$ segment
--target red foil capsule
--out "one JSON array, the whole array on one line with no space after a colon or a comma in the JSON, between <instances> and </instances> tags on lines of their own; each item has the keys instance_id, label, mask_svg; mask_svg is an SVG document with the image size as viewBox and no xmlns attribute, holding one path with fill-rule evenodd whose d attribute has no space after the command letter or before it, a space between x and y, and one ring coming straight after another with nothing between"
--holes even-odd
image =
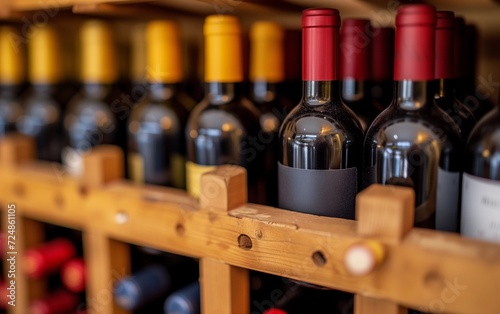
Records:
<instances>
[{"instance_id":1,"label":"red foil capsule","mask_svg":"<svg viewBox=\"0 0 500 314\"><path fill-rule=\"evenodd\" d=\"M303 41L302 50L302 79L305 81L324 81L339 80L338 55L340 18L339 11L335 9L307 9L302 12L302 37ZM318 49L318 43L321 43L321 49Z\"/></svg>"},{"instance_id":2,"label":"red foil capsule","mask_svg":"<svg viewBox=\"0 0 500 314\"><path fill-rule=\"evenodd\" d=\"M342 26L340 32L340 79L350 79L363 81L369 79L370 58L371 40L370 36L372 32L369 20L363 19L347 19L342 22Z\"/></svg>"},{"instance_id":3,"label":"red foil capsule","mask_svg":"<svg viewBox=\"0 0 500 314\"><path fill-rule=\"evenodd\" d=\"M411 5L404 5L399 8L396 18L396 26L397 28L395 42L395 55L394 80L399 81L407 80L420 81L429 81L434 79L434 62L435 28L436 20L434 7L430 5L420 4L415 4Z\"/></svg>"},{"instance_id":4,"label":"red foil capsule","mask_svg":"<svg viewBox=\"0 0 500 314\"><path fill-rule=\"evenodd\" d=\"M435 79L449 79L454 77L453 39L454 35L454 28L455 22L454 17L454 13L450 11L438 11L436 14L435 46Z\"/></svg>"},{"instance_id":5,"label":"red foil capsule","mask_svg":"<svg viewBox=\"0 0 500 314\"><path fill-rule=\"evenodd\" d=\"M392 80L393 76L394 54L394 37L395 35L394 28L390 27L372 27L372 34L373 32L371 47L371 80L377 81Z\"/></svg>"},{"instance_id":6,"label":"red foil capsule","mask_svg":"<svg viewBox=\"0 0 500 314\"><path fill-rule=\"evenodd\" d=\"M29 278L40 278L55 272L68 260L76 256L76 249L72 242L66 239L61 238L59 239L55 239L40 246L35 248L29 249L25 252L24 259L24 268L26 273Z\"/></svg>"},{"instance_id":7,"label":"red foil capsule","mask_svg":"<svg viewBox=\"0 0 500 314\"><path fill-rule=\"evenodd\" d=\"M84 260L81 258L76 258L67 262L62 266L61 271L61 280L65 287L69 290L73 292L78 293L85 291L85 282L86 276Z\"/></svg>"}]
</instances>

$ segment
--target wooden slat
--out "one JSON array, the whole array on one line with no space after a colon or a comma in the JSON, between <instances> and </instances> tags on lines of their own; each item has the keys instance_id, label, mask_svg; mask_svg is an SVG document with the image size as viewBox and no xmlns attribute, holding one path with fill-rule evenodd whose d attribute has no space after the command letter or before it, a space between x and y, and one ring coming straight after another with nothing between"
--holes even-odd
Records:
<instances>
[{"instance_id":1,"label":"wooden slat","mask_svg":"<svg viewBox=\"0 0 500 314\"><path fill-rule=\"evenodd\" d=\"M387 301L359 295L355 295L355 302L354 304L355 314L404 314L408 313L408 310L403 308L392 302Z\"/></svg>"},{"instance_id":2,"label":"wooden slat","mask_svg":"<svg viewBox=\"0 0 500 314\"><path fill-rule=\"evenodd\" d=\"M200 260L200 284L201 292L202 312L206 314L214 313L223 314L239 313L244 314L249 313L250 304L249 274L248 269L236 267L228 264L223 261L202 257ZM220 213L222 215L227 215L228 211L242 205L248 203L247 194L247 177L246 170L240 167L226 165L218 168L214 171L204 174L201 179L200 203L204 211ZM240 248L242 244L249 244L250 238L241 236L237 238Z\"/></svg>"},{"instance_id":3,"label":"wooden slat","mask_svg":"<svg viewBox=\"0 0 500 314\"><path fill-rule=\"evenodd\" d=\"M412 230L414 218L414 210L415 194L412 189L404 187L392 186L373 185L358 194L357 198L356 207L357 232L360 236L369 238L368 242L374 239L382 240L388 243L398 243L402 241L408 233ZM354 310L355 314L407 314L408 310L395 302L374 298L368 295L356 294L355 299ZM364 258L370 262L366 263L370 265L368 273L363 273L363 275L374 273L384 263L385 255L385 251L381 246L372 244L365 241L366 245L360 244L356 244L356 248L362 247L366 254ZM359 267L360 260L353 260L359 264L350 267Z\"/></svg>"},{"instance_id":4,"label":"wooden slat","mask_svg":"<svg viewBox=\"0 0 500 314\"><path fill-rule=\"evenodd\" d=\"M222 314L230 314L235 313L244 314L249 312L250 307L249 296L250 292L249 285L249 275L247 269L237 267L229 265L221 261L214 260L209 258L204 258L200 260L200 276L202 311L203 314L217 313Z\"/></svg>"},{"instance_id":5,"label":"wooden slat","mask_svg":"<svg viewBox=\"0 0 500 314\"><path fill-rule=\"evenodd\" d=\"M127 244L109 239L105 234L96 231L88 230L84 230L83 234L84 256L86 267L87 277L86 284L87 301L86 303L87 313L96 314L125 314L129 312L122 309L115 304L113 300L113 286L116 281L130 274L130 252Z\"/></svg>"}]
</instances>

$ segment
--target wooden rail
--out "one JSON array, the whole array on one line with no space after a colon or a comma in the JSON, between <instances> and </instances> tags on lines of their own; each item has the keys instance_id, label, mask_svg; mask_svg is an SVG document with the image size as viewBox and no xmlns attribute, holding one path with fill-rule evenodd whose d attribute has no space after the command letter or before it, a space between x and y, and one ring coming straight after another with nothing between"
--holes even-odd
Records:
<instances>
[{"instance_id":1,"label":"wooden rail","mask_svg":"<svg viewBox=\"0 0 500 314\"><path fill-rule=\"evenodd\" d=\"M500 245L464 238L456 234L413 228L414 193L409 188L374 185L358 194L356 221L315 216L247 203L246 170L236 166L222 166L202 177L202 193L198 201L182 191L160 187L134 184L122 178L123 160L122 152L115 147L103 146L95 149L84 157L85 173L82 178L70 177L56 165L33 160L32 141L22 137L8 137L0 141L0 204L3 211L10 202L16 205L18 218L33 222L45 222L81 230L89 280L87 289L88 307L92 313L123 313L110 300L112 283L130 272L128 242L200 259L200 279L202 290L202 306L204 313L249 313L248 269L274 274L356 294L355 313L405 313L406 307L439 313L497 313L500 306ZM27 313L25 306L34 293L25 288L30 285L22 272L18 271L19 288L17 301L22 302L12 313ZM24 244L28 246L34 240L23 224Z\"/></svg>"}]
</instances>

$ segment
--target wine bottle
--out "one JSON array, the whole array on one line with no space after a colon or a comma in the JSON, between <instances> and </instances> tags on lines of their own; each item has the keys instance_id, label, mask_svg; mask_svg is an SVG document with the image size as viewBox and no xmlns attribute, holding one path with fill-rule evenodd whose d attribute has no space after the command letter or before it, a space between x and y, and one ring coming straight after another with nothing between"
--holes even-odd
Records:
<instances>
[{"instance_id":1,"label":"wine bottle","mask_svg":"<svg viewBox=\"0 0 500 314\"><path fill-rule=\"evenodd\" d=\"M148 92L144 99L134 106L128 125L129 137L129 172L132 179L137 182L175 187L185 189L185 152L186 143L184 135L187 120L190 108L194 106L194 101L180 89L183 78L180 41L178 26L174 22L163 20L149 21L146 27Z\"/></svg>"},{"instance_id":2,"label":"wine bottle","mask_svg":"<svg viewBox=\"0 0 500 314\"><path fill-rule=\"evenodd\" d=\"M370 21L365 19L347 19L342 22L340 37L340 76L342 83L342 90L341 97L343 102L354 112L361 122L364 133L379 113L373 104L370 97L370 84L368 80L370 73L370 66L371 36L372 32L371 28Z\"/></svg>"},{"instance_id":3,"label":"wine bottle","mask_svg":"<svg viewBox=\"0 0 500 314\"><path fill-rule=\"evenodd\" d=\"M163 298L165 298L170 291L172 282L169 271L164 267L160 265L152 265L143 269L142 269L131 276L126 277L118 281L113 288L114 299L117 305L121 308L129 311L138 310L149 302Z\"/></svg>"},{"instance_id":4,"label":"wine bottle","mask_svg":"<svg viewBox=\"0 0 500 314\"><path fill-rule=\"evenodd\" d=\"M79 92L72 98L64 115L65 146L62 152L62 161L65 168L71 175L80 176L82 171L82 156L97 145L106 144L116 145L124 149L126 145L126 119L121 108L123 94L118 88L116 83L118 78L113 32L110 26L101 20L88 20L82 24L80 38L82 50L81 68L82 72L82 86Z\"/></svg>"},{"instance_id":5,"label":"wine bottle","mask_svg":"<svg viewBox=\"0 0 500 314\"><path fill-rule=\"evenodd\" d=\"M371 83L370 94L374 107L380 112L386 109L391 103L393 96L393 84L394 44L394 27L372 27L371 57L370 78Z\"/></svg>"},{"instance_id":6,"label":"wine bottle","mask_svg":"<svg viewBox=\"0 0 500 314\"><path fill-rule=\"evenodd\" d=\"M413 188L415 192L415 227L436 228L436 211L445 211L441 217L446 217L450 225L456 225L458 214L457 210L460 174L462 169L462 155L463 147L459 128L448 115L435 104L433 95L435 27L436 23L435 10L433 6L422 4L400 6L396 18L394 78L396 82L394 99L389 107L377 117L367 132L364 147L364 165L365 187L373 183L388 185L399 185ZM456 204L445 208L436 207L445 202Z\"/></svg>"},{"instance_id":7,"label":"wine bottle","mask_svg":"<svg viewBox=\"0 0 500 314\"><path fill-rule=\"evenodd\" d=\"M59 40L57 30L53 27L49 25L36 25L37 29L29 39L28 48L28 79L30 87L22 103L24 110L23 115L17 120L17 128L19 132L34 138L36 145L37 158L41 160L56 162L61 162L62 141L60 135L62 132L62 108L66 107L62 102L60 91L63 74L63 68L60 63L61 58Z\"/></svg>"},{"instance_id":8,"label":"wine bottle","mask_svg":"<svg viewBox=\"0 0 500 314\"><path fill-rule=\"evenodd\" d=\"M202 174L212 170L218 165L229 164L235 164L245 167L248 173L249 201L254 202L258 199L257 186L262 171L258 168L262 163L262 154L258 151L260 130L259 116L261 112L244 96L243 81L243 75L241 27L239 21L235 16L227 15L211 15L206 18L204 25L205 47L205 70L206 94L204 99L191 111L186 130L188 157L186 168L187 173L186 180L188 192L195 197L200 197L200 179Z\"/></svg>"},{"instance_id":9,"label":"wine bottle","mask_svg":"<svg viewBox=\"0 0 500 314\"><path fill-rule=\"evenodd\" d=\"M264 21L258 21L251 26L250 33L250 80L251 84L250 99L261 112L260 121L262 132L259 138L261 142L257 149L262 151L264 160L262 171L266 174L266 179L264 184L265 190L259 192L262 196L259 203L263 203L272 206L277 206L277 161L279 154L279 128L283 120L292 106L289 100L283 96L284 80L284 30L278 23Z\"/></svg>"},{"instance_id":10,"label":"wine bottle","mask_svg":"<svg viewBox=\"0 0 500 314\"><path fill-rule=\"evenodd\" d=\"M24 271L29 278L40 278L54 273L67 261L76 256L77 252L76 248L72 242L64 238L57 238L40 245L26 250L23 257Z\"/></svg>"},{"instance_id":11,"label":"wine bottle","mask_svg":"<svg viewBox=\"0 0 500 314\"><path fill-rule=\"evenodd\" d=\"M11 132L17 131L16 122L22 114L22 106L19 97L24 88L25 75L24 68L24 45L18 40L14 39L21 38L16 28L4 25L0 27L0 138Z\"/></svg>"},{"instance_id":12,"label":"wine bottle","mask_svg":"<svg viewBox=\"0 0 500 314\"><path fill-rule=\"evenodd\" d=\"M465 41L466 29L466 23L464 18L460 16L456 16L455 19L454 44L454 73L456 80L455 89L456 97L470 109L478 121L494 107L494 106L491 100L476 84L476 77L468 77L466 70L468 66L465 64L474 64L476 60L466 58L465 52L467 51L467 46L474 44L474 42L470 43Z\"/></svg>"},{"instance_id":13,"label":"wine bottle","mask_svg":"<svg viewBox=\"0 0 500 314\"><path fill-rule=\"evenodd\" d=\"M280 130L281 154L278 167L279 207L290 210L340 218L354 219L355 197L358 190L358 177L360 173L363 133L359 121L353 112L341 101L338 65L340 16L336 9L305 9L302 14L303 46L303 62L302 66L303 94L301 102L291 111L282 124Z\"/></svg>"},{"instance_id":14,"label":"wine bottle","mask_svg":"<svg viewBox=\"0 0 500 314\"><path fill-rule=\"evenodd\" d=\"M462 138L465 142L476 122L474 115L466 106L456 99L454 92L454 84L455 82L453 69L454 65L453 60L453 41L455 21L453 12L449 11L437 11L436 16L435 47L435 68L434 72L435 84L435 93L434 98L439 107L451 117L459 127L461 131Z\"/></svg>"},{"instance_id":15,"label":"wine bottle","mask_svg":"<svg viewBox=\"0 0 500 314\"><path fill-rule=\"evenodd\" d=\"M76 257L64 263L61 268L60 273L61 281L65 288L70 291L76 293L80 293L85 291L86 275L85 266L84 261L82 257Z\"/></svg>"},{"instance_id":16,"label":"wine bottle","mask_svg":"<svg viewBox=\"0 0 500 314\"><path fill-rule=\"evenodd\" d=\"M500 204L500 110L498 104L497 107L491 111L479 121L473 130L467 142L465 154L465 168L463 177L462 192L462 210L460 231L462 235L489 241L500 242L500 216L499 214Z\"/></svg>"},{"instance_id":17,"label":"wine bottle","mask_svg":"<svg viewBox=\"0 0 500 314\"><path fill-rule=\"evenodd\" d=\"M64 314L76 309L78 305L81 300L78 295L67 291L61 288L40 299L37 299L30 302L29 307L29 313L44 314Z\"/></svg>"},{"instance_id":18,"label":"wine bottle","mask_svg":"<svg viewBox=\"0 0 500 314\"><path fill-rule=\"evenodd\" d=\"M196 281L169 295L164 304L164 314L199 314L201 306L200 301L200 287L199 282Z\"/></svg>"}]
</instances>

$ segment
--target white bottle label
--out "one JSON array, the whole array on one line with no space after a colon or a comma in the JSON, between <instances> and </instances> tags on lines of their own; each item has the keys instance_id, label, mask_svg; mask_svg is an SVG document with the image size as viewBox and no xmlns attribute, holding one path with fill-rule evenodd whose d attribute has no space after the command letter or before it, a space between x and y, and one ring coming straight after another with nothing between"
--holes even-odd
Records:
<instances>
[{"instance_id":1,"label":"white bottle label","mask_svg":"<svg viewBox=\"0 0 500 314\"><path fill-rule=\"evenodd\" d=\"M438 167L437 193L436 208L436 229L441 231L458 232L458 215L460 184L460 172L448 172Z\"/></svg>"},{"instance_id":2,"label":"white bottle label","mask_svg":"<svg viewBox=\"0 0 500 314\"><path fill-rule=\"evenodd\" d=\"M462 200L461 234L465 236L491 241L500 242L500 181L482 178L464 173L463 179Z\"/></svg>"}]
</instances>

